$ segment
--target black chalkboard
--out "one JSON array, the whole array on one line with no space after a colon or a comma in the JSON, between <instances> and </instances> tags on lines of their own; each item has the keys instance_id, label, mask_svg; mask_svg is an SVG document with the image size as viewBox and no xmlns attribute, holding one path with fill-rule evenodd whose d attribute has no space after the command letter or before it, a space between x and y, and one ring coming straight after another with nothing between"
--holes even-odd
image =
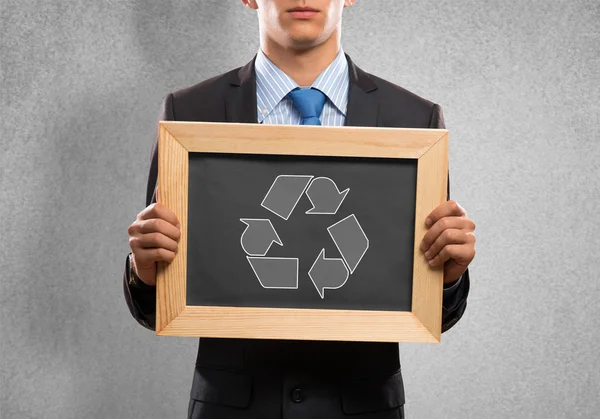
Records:
<instances>
[{"instance_id":1,"label":"black chalkboard","mask_svg":"<svg viewBox=\"0 0 600 419\"><path fill-rule=\"evenodd\" d=\"M196 306L217 306L411 311L417 159L401 159L265 155L189 152L187 282L186 304ZM368 250L359 258L361 248L358 225L368 239ZM341 288L323 290L322 285L335 286L347 270L349 276ZM264 255L270 236L284 244L273 242ZM297 281L294 285L292 270L297 266ZM312 211L329 214L307 214L313 207L312 200L317 201ZM265 286L261 285L257 275L261 276ZM335 236L340 244L340 249L334 241ZM339 189L340 194L333 190L333 185ZM340 260L328 261L323 258Z\"/></svg>"}]
</instances>

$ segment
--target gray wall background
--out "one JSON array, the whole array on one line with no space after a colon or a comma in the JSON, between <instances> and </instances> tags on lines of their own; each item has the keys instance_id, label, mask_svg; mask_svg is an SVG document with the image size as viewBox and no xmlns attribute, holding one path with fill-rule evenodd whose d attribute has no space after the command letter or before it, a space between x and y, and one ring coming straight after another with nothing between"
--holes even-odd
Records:
<instances>
[{"instance_id":1,"label":"gray wall background","mask_svg":"<svg viewBox=\"0 0 600 419\"><path fill-rule=\"evenodd\" d=\"M600 303L600 224L598 213L600 186L600 3L596 0L538 0L499 2L475 0L361 1L345 12L343 46L361 67L442 105L451 134L451 193L477 223L478 253L471 269L474 284L464 320L443 336L442 345L401 345L410 418L596 418L600 412ZM128 246L126 229L144 205L145 183L158 106L164 95L248 62L258 48L256 17L237 1L148 0L63 1L1 0L1 11L0 292L1 354L1 418L152 418L185 417L197 342L194 338L158 338L131 319L121 293L121 275Z\"/></svg>"}]
</instances>

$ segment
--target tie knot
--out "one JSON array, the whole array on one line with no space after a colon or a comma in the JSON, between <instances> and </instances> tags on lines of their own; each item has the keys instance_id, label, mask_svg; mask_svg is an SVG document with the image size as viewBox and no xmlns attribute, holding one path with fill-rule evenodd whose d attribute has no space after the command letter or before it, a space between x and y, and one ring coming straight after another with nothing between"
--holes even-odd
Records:
<instances>
[{"instance_id":1,"label":"tie knot","mask_svg":"<svg viewBox=\"0 0 600 419\"><path fill-rule=\"evenodd\" d=\"M326 99L325 94L318 90L313 88L307 89L301 89L297 88L289 93L290 98L302 116L301 124L306 125L321 125L319 118L322 112Z\"/></svg>"}]
</instances>

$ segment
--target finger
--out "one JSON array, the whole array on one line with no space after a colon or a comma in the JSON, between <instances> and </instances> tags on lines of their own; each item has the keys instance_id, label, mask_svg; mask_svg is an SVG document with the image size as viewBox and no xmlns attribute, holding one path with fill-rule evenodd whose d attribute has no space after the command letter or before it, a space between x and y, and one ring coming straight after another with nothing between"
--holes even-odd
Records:
<instances>
[{"instance_id":1,"label":"finger","mask_svg":"<svg viewBox=\"0 0 600 419\"><path fill-rule=\"evenodd\" d=\"M466 211L454 200L450 200L445 202L441 204L432 211L427 217L425 223L427 227L434 225L437 221L445 217L452 216L462 216L466 215Z\"/></svg>"},{"instance_id":2,"label":"finger","mask_svg":"<svg viewBox=\"0 0 600 419\"><path fill-rule=\"evenodd\" d=\"M135 265L138 270L143 270L152 268L155 262L162 262L162 261L170 263L175 259L176 253L163 248L150 248L146 249L139 249L135 255Z\"/></svg>"},{"instance_id":3,"label":"finger","mask_svg":"<svg viewBox=\"0 0 600 419\"><path fill-rule=\"evenodd\" d=\"M450 217L445 217L437 221L427 232L423 238L420 246L422 251L427 251L430 247L438 238L442 234L444 230L451 229L458 229L468 231L472 231L471 228L475 225L470 219L456 216L448 216Z\"/></svg>"},{"instance_id":4,"label":"finger","mask_svg":"<svg viewBox=\"0 0 600 419\"><path fill-rule=\"evenodd\" d=\"M448 260L452 259L458 264L466 266L471 262L474 256L474 247L469 244L453 244L444 247L433 259L429 260L429 266L436 267L443 266Z\"/></svg>"},{"instance_id":5,"label":"finger","mask_svg":"<svg viewBox=\"0 0 600 419\"><path fill-rule=\"evenodd\" d=\"M464 244L469 242L469 237L464 230L457 229L447 229L443 231L425 253L425 257L428 259L432 259L446 246L452 244Z\"/></svg>"},{"instance_id":6,"label":"finger","mask_svg":"<svg viewBox=\"0 0 600 419\"><path fill-rule=\"evenodd\" d=\"M138 214L138 218L143 220L157 218L162 219L166 221L175 226L177 226L180 224L175 214L168 208L158 203L155 203L150 205L143 210Z\"/></svg>"},{"instance_id":7,"label":"finger","mask_svg":"<svg viewBox=\"0 0 600 419\"><path fill-rule=\"evenodd\" d=\"M136 222L137 228L136 233L140 234L159 233L163 234L173 240L178 242L180 239L181 233L180 229L175 226L167 221L160 218L152 218L154 219L143 220Z\"/></svg>"},{"instance_id":8,"label":"finger","mask_svg":"<svg viewBox=\"0 0 600 419\"><path fill-rule=\"evenodd\" d=\"M160 233L148 233L130 237L130 246L134 251L138 249L143 249L162 248L170 251L177 252L178 243L174 240Z\"/></svg>"}]
</instances>

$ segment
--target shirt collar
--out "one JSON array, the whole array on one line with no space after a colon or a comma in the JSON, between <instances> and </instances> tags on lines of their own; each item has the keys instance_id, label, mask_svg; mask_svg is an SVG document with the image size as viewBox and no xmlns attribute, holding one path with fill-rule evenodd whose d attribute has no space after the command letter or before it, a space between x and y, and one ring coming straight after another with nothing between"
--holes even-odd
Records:
<instances>
[{"instance_id":1,"label":"shirt collar","mask_svg":"<svg viewBox=\"0 0 600 419\"><path fill-rule=\"evenodd\" d=\"M300 86L279 68L259 49L255 62L258 115L258 122L261 123L286 96L291 91ZM349 79L348 70L348 64L341 46L338 54L331 64L320 74L311 86L323 92L345 117L347 104Z\"/></svg>"}]
</instances>

